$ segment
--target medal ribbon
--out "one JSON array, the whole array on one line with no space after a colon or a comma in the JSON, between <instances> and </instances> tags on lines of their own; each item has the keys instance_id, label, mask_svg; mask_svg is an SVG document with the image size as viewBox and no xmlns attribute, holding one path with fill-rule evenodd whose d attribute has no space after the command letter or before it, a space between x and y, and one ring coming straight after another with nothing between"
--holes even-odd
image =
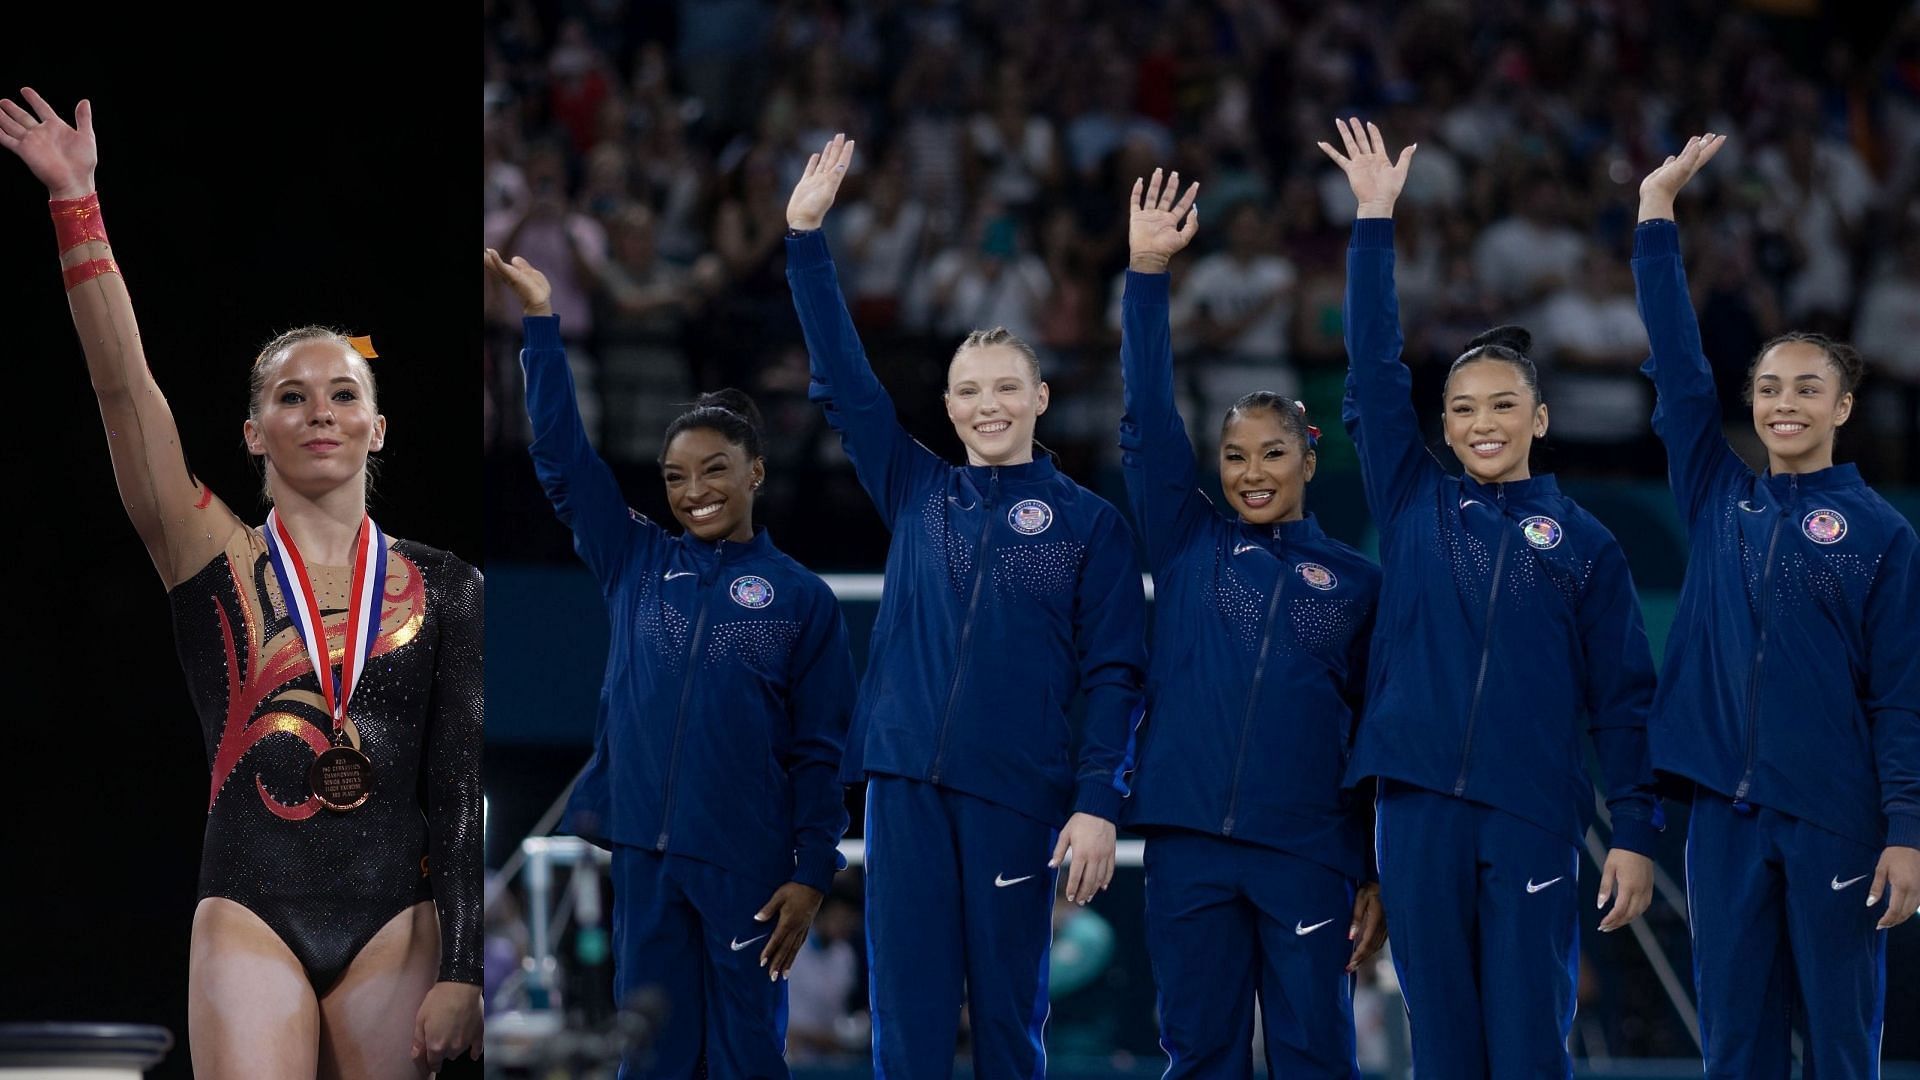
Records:
<instances>
[{"instance_id":1,"label":"medal ribbon","mask_svg":"<svg viewBox=\"0 0 1920 1080\"><path fill-rule=\"evenodd\" d=\"M364 516L354 554L342 668L337 687L319 609L304 562L292 538L273 510L269 512L265 532L270 559L293 623L311 659L335 732L344 728L347 705L370 656L379 625L382 592L386 574L387 548L384 536L369 516Z\"/></svg>"}]
</instances>

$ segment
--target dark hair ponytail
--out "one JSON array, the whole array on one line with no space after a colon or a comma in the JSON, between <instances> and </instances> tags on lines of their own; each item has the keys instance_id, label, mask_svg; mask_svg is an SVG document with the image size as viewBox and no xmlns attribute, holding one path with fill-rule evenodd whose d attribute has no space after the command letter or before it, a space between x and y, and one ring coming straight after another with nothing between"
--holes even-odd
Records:
<instances>
[{"instance_id":1,"label":"dark hair ponytail","mask_svg":"<svg viewBox=\"0 0 1920 1080\"><path fill-rule=\"evenodd\" d=\"M1284 430L1299 442L1303 452L1316 452L1319 430L1308 422L1304 404L1268 390L1257 390L1245 394L1231 405L1223 418L1222 427L1223 439L1227 427L1235 417L1260 409L1271 410L1279 420Z\"/></svg>"},{"instance_id":2,"label":"dark hair ponytail","mask_svg":"<svg viewBox=\"0 0 1920 1080\"><path fill-rule=\"evenodd\" d=\"M1532 393L1536 406L1545 400L1539 387L1537 368L1527 354L1532 342L1531 333L1518 325L1500 325L1479 334L1469 342L1465 351L1452 362L1447 375L1448 384L1457 371L1466 364L1486 360L1503 362L1516 369Z\"/></svg>"},{"instance_id":3,"label":"dark hair ponytail","mask_svg":"<svg viewBox=\"0 0 1920 1080\"><path fill-rule=\"evenodd\" d=\"M701 395L690 408L674 419L668 426L662 441L661 458L663 464L667 448L681 432L693 429L706 429L718 432L730 443L743 449L750 460L764 457L761 414L751 397L739 389L727 388Z\"/></svg>"}]
</instances>

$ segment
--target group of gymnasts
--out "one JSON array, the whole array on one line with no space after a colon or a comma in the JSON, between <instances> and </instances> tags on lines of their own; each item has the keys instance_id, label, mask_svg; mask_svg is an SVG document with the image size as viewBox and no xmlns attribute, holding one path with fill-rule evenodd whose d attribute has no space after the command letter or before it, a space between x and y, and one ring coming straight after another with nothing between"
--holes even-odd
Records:
<instances>
[{"instance_id":1,"label":"group of gymnasts","mask_svg":"<svg viewBox=\"0 0 1920 1080\"><path fill-rule=\"evenodd\" d=\"M950 464L908 436L862 348L820 229L855 152L842 135L811 157L788 205L787 274L810 357L810 397L824 409L892 536L868 670L855 690L841 615L822 581L776 549L751 509L765 473L757 414L736 390L706 396L667 430L660 461L679 537L630 509L583 432L546 280L523 259L484 258L525 303L527 397L537 472L606 594L614 635L593 757L570 798L568 826L615 852L616 993L663 987L674 1018L627 1076L784 1076L781 983L835 869L843 783L866 782L865 879L875 1075L949 1076L964 997L977 1076L1042 1076L1050 910L1063 859L1067 900L1083 904L1110 884L1118 828L1145 836L1146 921L1169 1077L1249 1076L1256 1001L1273 1076L1356 1077L1352 974L1388 933L1422 1078L1571 1076L1581 843L1596 801L1579 730L1583 718L1598 760L1611 839L1597 894L1609 932L1647 909L1664 795L1690 801L1687 883L1708 1075L1785 1078L1794 1005L1805 1011L1808 1071L1847 1078L1877 1075L1886 937L1920 902L1920 553L1913 528L1832 453L1862 367L1845 344L1798 332L1769 343L1750 364L1747 393L1769 468L1752 472L1726 443L1680 260L1674 198L1725 140L1698 136L1644 179L1632 259L1673 488L1689 533L1689 567L1661 679L1620 544L1528 460L1549 419L1525 331L1501 326L1475 339L1450 367L1440 405L1457 475L1428 451L1411 394L1395 297L1393 212L1417 148L1390 155L1376 127L1351 119L1320 148L1347 175L1358 205L1348 254L1346 423L1380 540L1380 565L1324 533L1303 505L1319 437L1300 405L1270 393L1247 394L1220 421L1221 509L1208 499L1174 395L1168 270L1198 230L1197 186L1157 171L1132 187L1121 346L1125 409L1119 432L1132 522L1034 452L1033 432L1050 398L1033 349L1001 328L971 333L953 353L943 400L967 458ZM1152 649L1147 648L1135 535L1156 584ZM1077 694L1085 706L1078 737L1065 717Z\"/></svg>"},{"instance_id":2,"label":"group of gymnasts","mask_svg":"<svg viewBox=\"0 0 1920 1080\"><path fill-rule=\"evenodd\" d=\"M810 358L811 387L892 536L868 667L856 691L839 609L820 579L777 550L752 511L765 471L757 413L737 390L708 395L669 427L659 458L679 536L632 510L585 437L546 279L522 258L484 257L526 306L524 363L536 470L608 602L613 637L593 756L571 797L566 827L614 850L616 993L662 987L675 1013L624 1076L784 1076L781 984L835 869L844 784L866 782L865 881L874 1073L885 1078L950 1076L964 998L979 1077L1042 1076L1050 911L1062 862L1067 900L1083 905L1111 883L1117 829L1144 835L1146 923L1169 1078L1249 1076L1256 1001L1272 1076L1357 1077L1351 995L1355 969L1390 936L1421 1078L1571 1076L1581 846L1595 803L1580 723L1598 758L1611 845L1597 890L1605 932L1647 909L1664 796L1691 802L1687 887L1708 1075L1786 1078L1794 1004L1805 1012L1809 1074L1876 1076L1887 929L1913 914L1920 897L1920 555L1913 528L1832 453L1862 369L1854 350L1816 334L1788 333L1752 358L1746 392L1769 467L1756 474L1728 446L1680 261L1674 198L1725 140L1696 137L1643 180L1633 263L1673 489L1689 533L1689 565L1662 677L1656 671L1627 562L1609 530L1528 464L1549 417L1524 329L1500 326L1473 340L1450 368L1439 405L1457 474L1428 450L1411 393L1395 294L1393 213L1417 148L1391 156L1377 128L1349 119L1321 149L1348 177L1358 206L1347 257L1345 421L1379 538L1380 565L1324 533L1304 505L1320 434L1296 401L1248 393L1220 419L1221 508L1208 498L1174 394L1169 267L1198 231L1197 186L1157 171L1132 186L1121 344L1125 413L1118 430L1132 521L1035 452L1034 427L1051 400L1033 349L1001 328L972 332L953 353L942 398L967 460L947 462L910 437L864 353L821 228L854 157L841 135L810 158L788 204L787 275ZM1152 648L1147 646L1136 536L1156 585Z\"/></svg>"}]
</instances>

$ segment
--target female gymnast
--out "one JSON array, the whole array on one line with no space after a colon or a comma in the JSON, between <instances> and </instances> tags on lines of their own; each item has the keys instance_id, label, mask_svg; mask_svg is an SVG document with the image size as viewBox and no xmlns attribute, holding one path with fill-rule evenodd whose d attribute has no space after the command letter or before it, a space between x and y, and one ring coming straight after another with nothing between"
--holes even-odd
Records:
<instances>
[{"instance_id":1,"label":"female gymnast","mask_svg":"<svg viewBox=\"0 0 1920 1080\"><path fill-rule=\"evenodd\" d=\"M1789 1014L1804 1013L1807 1075L1866 1078L1877 1075L1885 990L1886 930L1911 917L1920 901L1920 602L1920 545L1909 522L1863 482L1854 464L1834 464L1835 441L1853 408L1863 362L1851 347L1818 334L1790 332L1766 344L1749 364L1745 392L1768 468L1758 474L1737 457L1721 433L1721 411L1687 287L1673 210L1677 193L1724 144L1725 135L1696 137L1643 180L1632 266L1652 353L1643 370L1656 385L1655 431L1667 447L1671 484L1689 535L1687 570L1651 719L1654 765L1691 799L1686 869L1707 1076L1786 1080L1791 1067Z\"/></svg>"},{"instance_id":2,"label":"female gymnast","mask_svg":"<svg viewBox=\"0 0 1920 1080\"><path fill-rule=\"evenodd\" d=\"M1179 177L1155 170L1149 182L1136 180L1130 199L1129 264L1123 297L1121 358L1127 411L1119 432L1129 496L1156 586L1154 641L1139 770L1123 823L1146 838L1146 917L1169 1077L1250 1077L1255 995L1260 999L1268 1072L1275 1077L1358 1078L1352 999L1353 970L1382 945L1384 926L1368 852L1369 802L1342 783L1365 678L1380 570L1354 549L1326 535L1304 507L1305 489L1315 470L1317 434L1299 403L1259 390L1236 401L1222 421L1218 468L1230 516L1222 515L1200 491L1193 448L1174 402L1168 263L1197 232L1196 183L1176 202Z\"/></svg>"},{"instance_id":3,"label":"female gymnast","mask_svg":"<svg viewBox=\"0 0 1920 1080\"><path fill-rule=\"evenodd\" d=\"M966 464L947 463L907 434L868 362L819 230L852 160L855 144L838 135L810 160L788 203L787 274L810 355L812 398L823 406L892 537L881 604L842 777L867 780L866 871L874 1061L881 1076L946 1076L952 1068L964 984L978 1076L1035 1076L1045 1069L1046 967L1056 866L1071 851L1067 898L1083 904L1112 880L1117 820L1131 767L1145 661L1143 591L1130 534L1118 511L1034 454L1033 432L1050 396L1032 349L1002 328L972 332L949 362L945 409L966 452ZM1083 696L1086 712L1076 747L1066 711Z\"/></svg>"},{"instance_id":4,"label":"female gymnast","mask_svg":"<svg viewBox=\"0 0 1920 1080\"><path fill-rule=\"evenodd\" d=\"M535 469L579 553L600 582L611 613L610 656L594 753L574 788L562 828L613 850L616 1001L650 986L664 994L671 1012L644 1059L628 1059L622 1077L692 1078L702 1064L715 1077L784 1077L786 976L841 861L836 847L849 821L836 775L853 700L852 663L839 603L823 580L777 549L752 514L766 468L758 413L747 395L733 389L705 395L666 428L660 460L669 506L683 530L677 537L627 506L611 470L587 443L547 279L522 257L508 261L489 248L484 264L514 289L525 308L524 365Z\"/></svg>"},{"instance_id":5,"label":"female gymnast","mask_svg":"<svg viewBox=\"0 0 1920 1080\"><path fill-rule=\"evenodd\" d=\"M1344 152L1318 144L1346 174L1359 205L1349 250L1346 328L1349 368L1344 419L1359 451L1366 497L1379 531L1384 577L1365 708L1348 779L1380 778L1375 848L1395 963L1411 1020L1414 1061L1422 1079L1572 1076L1565 1044L1575 1009L1578 864L1594 796L1578 728L1583 713L1604 775L1613 835L1597 895L1614 906L1598 927L1609 932L1639 916L1651 899L1651 848L1660 825L1644 728L1654 686L1650 649L1624 554L1605 527L1528 466L1531 445L1549 426L1525 331L1505 326L1480 335L1453 364L1443 390L1443 431L1464 475L1450 475L1426 448L1411 398L1395 293L1392 213L1416 148L1390 159L1377 127L1337 121Z\"/></svg>"},{"instance_id":6,"label":"female gymnast","mask_svg":"<svg viewBox=\"0 0 1920 1080\"><path fill-rule=\"evenodd\" d=\"M446 552L382 534L365 509L369 455L385 441L367 343L317 326L290 331L269 342L252 363L244 442L262 462L270 510L263 528L251 528L188 471L172 414L147 365L128 291L108 243L94 182L97 153L89 102L81 101L69 126L35 91L21 91L32 111L0 98L0 141L48 187L69 303L101 410L120 497L168 592L181 663L203 728L212 778L190 957L188 1029L195 1075L212 1078L273 1076L416 1077L480 1046L482 626L480 575Z\"/></svg>"}]
</instances>

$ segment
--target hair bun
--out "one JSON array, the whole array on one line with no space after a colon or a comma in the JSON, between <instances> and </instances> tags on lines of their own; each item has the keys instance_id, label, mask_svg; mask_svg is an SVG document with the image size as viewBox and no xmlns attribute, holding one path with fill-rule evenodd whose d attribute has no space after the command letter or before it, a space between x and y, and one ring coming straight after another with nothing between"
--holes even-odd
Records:
<instances>
[{"instance_id":1,"label":"hair bun","mask_svg":"<svg viewBox=\"0 0 1920 1080\"><path fill-rule=\"evenodd\" d=\"M725 388L720 390L701 394L695 403L694 408L718 408L739 415L757 429L763 426L761 413L752 398L746 392L733 388Z\"/></svg>"},{"instance_id":2,"label":"hair bun","mask_svg":"<svg viewBox=\"0 0 1920 1080\"><path fill-rule=\"evenodd\" d=\"M1529 354L1532 338L1529 331L1517 325L1501 325L1488 330L1474 337L1463 352L1470 353L1477 349L1488 346L1496 346L1505 348L1524 356Z\"/></svg>"}]
</instances>

